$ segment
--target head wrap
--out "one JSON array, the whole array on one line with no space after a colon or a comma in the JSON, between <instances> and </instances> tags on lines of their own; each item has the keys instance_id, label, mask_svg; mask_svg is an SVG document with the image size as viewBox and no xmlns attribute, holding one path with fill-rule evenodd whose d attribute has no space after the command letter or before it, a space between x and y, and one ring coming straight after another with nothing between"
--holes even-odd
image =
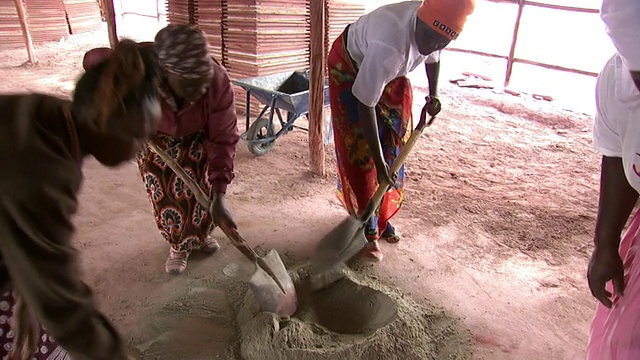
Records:
<instances>
[{"instance_id":1,"label":"head wrap","mask_svg":"<svg viewBox=\"0 0 640 360\"><path fill-rule=\"evenodd\" d=\"M189 25L169 25L158 32L155 38L155 49L158 59L159 65L168 72L188 79L192 79L210 76L213 72L213 60L210 55L207 46L207 41L203 32L195 26Z\"/></svg>"},{"instance_id":2,"label":"head wrap","mask_svg":"<svg viewBox=\"0 0 640 360\"><path fill-rule=\"evenodd\" d=\"M418 9L417 17L438 32L450 39L455 40L462 31L468 16L474 11L475 5L475 0L424 0Z\"/></svg>"},{"instance_id":3,"label":"head wrap","mask_svg":"<svg viewBox=\"0 0 640 360\"><path fill-rule=\"evenodd\" d=\"M640 1L634 0L604 0L601 9L601 17L605 24L610 37L628 69L632 71L640 71Z\"/></svg>"}]
</instances>

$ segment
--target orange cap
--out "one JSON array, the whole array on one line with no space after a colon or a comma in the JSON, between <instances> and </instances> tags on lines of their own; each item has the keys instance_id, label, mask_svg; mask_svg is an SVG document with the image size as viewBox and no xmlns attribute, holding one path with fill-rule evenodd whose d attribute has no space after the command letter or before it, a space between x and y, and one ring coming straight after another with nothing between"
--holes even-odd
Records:
<instances>
[{"instance_id":1,"label":"orange cap","mask_svg":"<svg viewBox=\"0 0 640 360\"><path fill-rule=\"evenodd\" d=\"M453 40L455 40L462 31L468 16L474 11L475 5L475 0L424 0L418 9L417 17L443 35Z\"/></svg>"}]
</instances>

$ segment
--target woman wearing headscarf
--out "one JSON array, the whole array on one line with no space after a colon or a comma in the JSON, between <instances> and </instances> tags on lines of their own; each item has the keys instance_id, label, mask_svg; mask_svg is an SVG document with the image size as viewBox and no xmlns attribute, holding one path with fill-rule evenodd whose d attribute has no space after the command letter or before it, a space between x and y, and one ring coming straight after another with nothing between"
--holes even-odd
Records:
<instances>
[{"instance_id":1,"label":"woman wearing headscarf","mask_svg":"<svg viewBox=\"0 0 640 360\"><path fill-rule=\"evenodd\" d=\"M213 204L211 210L201 207L194 195L164 162L147 148L138 158L140 171L153 207L158 227L162 236L172 245L164 268L169 274L180 274L186 269L188 256L194 248L211 253L220 247L210 235L215 223L227 223L236 226L225 206L224 197L228 185L234 178L234 158L239 138L233 91L227 71L209 55L206 38L197 27L185 25L169 25L156 34L154 46L163 75L160 87L162 110L162 119L153 140L180 164L210 195Z\"/></svg>"},{"instance_id":2,"label":"woman wearing headscarf","mask_svg":"<svg viewBox=\"0 0 640 360\"><path fill-rule=\"evenodd\" d=\"M640 192L640 2L633 0L604 0L600 15L617 50L598 76L596 91L597 110L594 128L594 144L602 154L600 195L594 240L594 248L588 268L588 283L593 296L599 301L592 324L587 355L589 360L640 360L640 210L631 216ZM625 235L621 237L624 226L631 219Z\"/></svg>"},{"instance_id":3,"label":"woman wearing headscarf","mask_svg":"<svg viewBox=\"0 0 640 360\"><path fill-rule=\"evenodd\" d=\"M334 41L328 57L330 102L339 176L338 196L350 214L357 214L364 209L381 182L395 184L394 188L386 193L378 211L367 224L366 234L370 242L363 252L366 260L381 261L383 255L378 243L379 237L393 243L400 240L390 220L399 209L403 201L404 167L396 174L389 174L389 169L413 129L412 116L412 87L406 75L420 65L424 64L429 83L428 112L433 116L439 113L441 106L437 94L440 52L461 32L468 16L474 11L474 0L425 0L424 2L408 1L383 6L364 16L351 25Z\"/></svg>"},{"instance_id":4,"label":"woman wearing headscarf","mask_svg":"<svg viewBox=\"0 0 640 360\"><path fill-rule=\"evenodd\" d=\"M153 207L156 222L162 236L170 245L169 255L165 264L165 270L171 274L180 274L186 269L188 257L194 248L211 253L219 248L217 241L210 235L216 223L227 223L235 227L235 223L226 208L224 198L227 187L234 178L234 158L239 138L233 91L227 71L209 55L206 38L198 28L188 25L169 25L158 32L153 44L162 72L162 77L159 89L162 108L162 119L152 140L170 155L209 193L212 200L212 209L203 208L192 193L173 171L154 153L147 147L138 158L139 169Z\"/></svg>"},{"instance_id":5,"label":"woman wearing headscarf","mask_svg":"<svg viewBox=\"0 0 640 360\"><path fill-rule=\"evenodd\" d=\"M169 154L204 189L209 192L212 202L211 209L204 209L184 183L161 158L147 147L138 156L139 170L153 208L154 217L161 235L170 245L169 254L165 264L165 271L170 274L180 274L186 270L188 257L194 248L211 254L219 249L218 243L210 234L218 222L236 226L226 207L224 199L227 187L234 178L234 158L239 137L233 90L227 71L209 55L206 38L201 30L192 25L169 25L158 32L154 42L139 43L142 48L154 49L161 69L161 80L159 86L162 109L162 119L152 140ZM111 51L107 48L95 48L85 55L85 65L108 56Z\"/></svg>"},{"instance_id":6,"label":"woman wearing headscarf","mask_svg":"<svg viewBox=\"0 0 640 360\"><path fill-rule=\"evenodd\" d=\"M123 40L115 48L113 58L98 63L84 73L77 83L72 101L43 94L0 95L0 162L3 168L0 178L0 288L0 359L67 360L121 360L130 359L125 342L105 316L98 310L90 288L81 278L77 251L70 245L74 230L71 219L77 208L77 196L82 180L81 166L84 158L90 155L106 166L116 166L132 159L154 130L161 116L156 87L158 71L152 52L140 50L135 42Z\"/></svg>"}]
</instances>

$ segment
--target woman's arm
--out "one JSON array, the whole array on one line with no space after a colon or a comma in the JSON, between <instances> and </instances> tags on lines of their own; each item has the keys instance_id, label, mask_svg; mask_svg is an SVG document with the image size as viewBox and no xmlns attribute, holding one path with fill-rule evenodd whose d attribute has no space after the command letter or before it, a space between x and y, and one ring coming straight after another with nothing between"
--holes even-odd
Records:
<instances>
[{"instance_id":1,"label":"woman's arm","mask_svg":"<svg viewBox=\"0 0 640 360\"><path fill-rule=\"evenodd\" d=\"M606 283L612 281L617 295L624 295L624 271L622 261L617 250L620 244L622 231L638 199L638 194L631 186L625 176L622 159L618 157L603 156L601 167L600 193L594 241L594 249L588 269L588 278L589 286L593 296L606 306L612 307L611 294L605 290Z\"/></svg>"},{"instance_id":2,"label":"woman's arm","mask_svg":"<svg viewBox=\"0 0 640 360\"><path fill-rule=\"evenodd\" d=\"M381 173L381 169L386 171L386 165L379 136L379 132L375 108L367 106L358 100L358 110L359 120L362 127L364 138L371 152L372 157L378 173ZM391 179L387 179L391 184Z\"/></svg>"},{"instance_id":3,"label":"woman's arm","mask_svg":"<svg viewBox=\"0 0 640 360\"><path fill-rule=\"evenodd\" d=\"M225 204L225 196L227 188L234 178L234 162L237 144L239 140L235 107L234 95L230 80L225 70L217 65L212 83L208 91L209 101L212 106L211 111L208 115L207 124L205 130L207 137L207 143L208 176L212 185L211 204L210 211L214 221L219 225L223 222L232 227L236 225Z\"/></svg>"},{"instance_id":4,"label":"woman's arm","mask_svg":"<svg viewBox=\"0 0 640 360\"><path fill-rule=\"evenodd\" d=\"M237 127L237 116L235 110L235 106L234 95L230 80L226 72L221 74L219 72L224 70L219 67L210 88L208 96L210 96L213 107L208 115L207 123L205 131L207 136L207 145L208 173L209 179L212 184L215 198L222 198L226 192L227 187L234 178L234 162L239 135Z\"/></svg>"},{"instance_id":5,"label":"woman's arm","mask_svg":"<svg viewBox=\"0 0 640 360\"><path fill-rule=\"evenodd\" d=\"M640 91L640 71L632 71L630 72L633 80L638 90Z\"/></svg>"},{"instance_id":6,"label":"woman's arm","mask_svg":"<svg viewBox=\"0 0 640 360\"><path fill-rule=\"evenodd\" d=\"M14 289L47 330L70 355L74 359L80 360L99 359L127 359L125 345L115 328L97 308L90 288L81 279L77 252L70 244L73 232L73 226L70 220L71 214L75 211L76 201L73 191L43 182L39 186L21 187L22 191L11 195L5 192L0 200L0 252L9 274Z\"/></svg>"},{"instance_id":7,"label":"woman's arm","mask_svg":"<svg viewBox=\"0 0 640 360\"><path fill-rule=\"evenodd\" d=\"M426 63L425 66L426 74L428 79L429 91L429 96L433 98L437 98L438 85L440 69L440 61L430 63Z\"/></svg>"},{"instance_id":8,"label":"woman's arm","mask_svg":"<svg viewBox=\"0 0 640 360\"><path fill-rule=\"evenodd\" d=\"M603 156L601 166L601 172L600 193L598 210L595 233L595 244L596 248L606 248L617 252L620 241L622 231L638 199L638 194L631 186L626 178L623 167L622 159L618 157L611 157Z\"/></svg>"}]
</instances>

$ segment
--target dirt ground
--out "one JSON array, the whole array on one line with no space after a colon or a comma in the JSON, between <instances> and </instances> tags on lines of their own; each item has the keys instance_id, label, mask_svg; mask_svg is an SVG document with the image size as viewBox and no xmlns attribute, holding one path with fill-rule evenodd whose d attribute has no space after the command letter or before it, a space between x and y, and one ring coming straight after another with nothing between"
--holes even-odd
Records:
<instances>
[{"instance_id":1,"label":"dirt ground","mask_svg":"<svg viewBox=\"0 0 640 360\"><path fill-rule=\"evenodd\" d=\"M591 146L592 116L560 109L551 103L484 90L463 89L447 83L447 74L443 74L441 94L445 109L433 127L428 129L408 161L407 202L394 221L404 240L396 245L383 244L385 261L368 270L386 284L396 286L419 303L442 308L461 319L463 325L472 332L475 359L583 359L589 323L595 303L589 295L584 279L596 209L598 188L598 156ZM134 163L110 170L89 159L84 166L86 179L81 195L76 240L88 281L95 289L101 307L123 332L145 351L147 359L165 359L171 353L194 359L236 359L238 334L234 314L236 295L244 290L230 270L241 258L220 235L222 250L209 258L193 257L185 274L174 278L162 270L168 249L155 228L150 207ZM280 139L268 155L256 159L242 144L237 151L237 178L229 189L229 203L243 235L262 249L276 248L290 264L309 256L316 241L346 215L335 198L335 175L333 149L327 146L327 177L309 175L307 133L297 130ZM59 43L38 46L39 65L21 66L26 57L23 48L0 53L0 92L37 91L68 96L79 73L83 51L106 43L106 37L84 35ZM416 115L422 97L416 93Z\"/></svg>"}]
</instances>

